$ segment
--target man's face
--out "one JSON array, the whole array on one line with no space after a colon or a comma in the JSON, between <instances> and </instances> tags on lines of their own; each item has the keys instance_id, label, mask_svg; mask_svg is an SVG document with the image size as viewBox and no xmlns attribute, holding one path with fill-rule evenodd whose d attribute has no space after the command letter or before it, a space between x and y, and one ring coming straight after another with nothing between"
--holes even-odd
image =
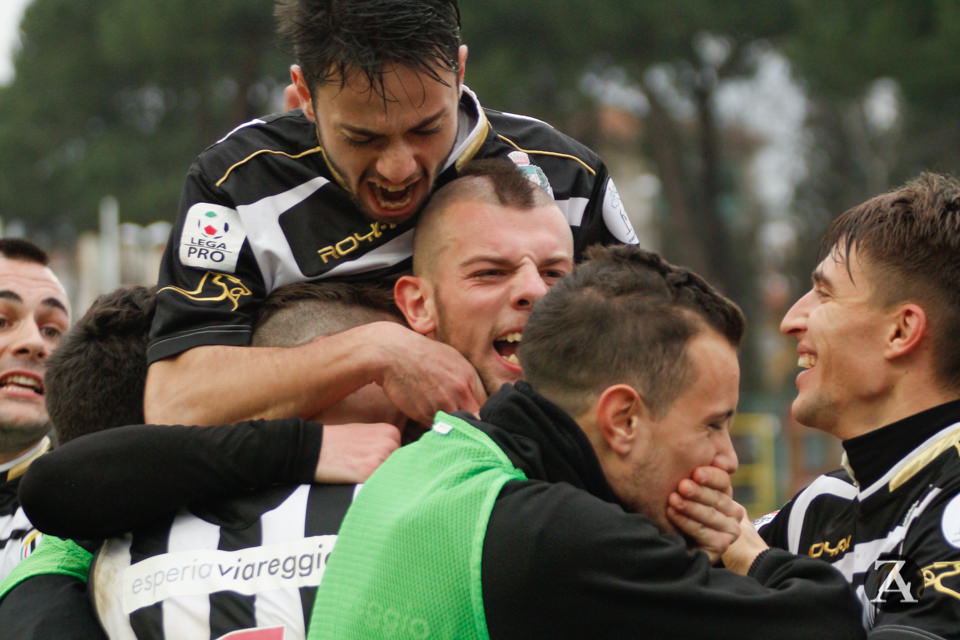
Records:
<instances>
[{"instance_id":1,"label":"man's face","mask_svg":"<svg viewBox=\"0 0 960 640\"><path fill-rule=\"evenodd\" d=\"M732 444L729 430L738 399L739 367L736 351L724 337L712 330L704 330L690 340L687 347L693 381L674 401L666 414L657 420L647 413L639 416L642 441L631 450L627 470L623 478L608 478L616 493L632 511L647 515L662 532L677 533L666 514L668 498L682 479L689 478L697 467L713 465L731 474L737 469L737 457Z\"/></svg>"},{"instance_id":2,"label":"man's face","mask_svg":"<svg viewBox=\"0 0 960 640\"><path fill-rule=\"evenodd\" d=\"M496 392L503 383L517 381L523 373L516 355L525 326L535 301L542 297L555 282L573 270L572 234L562 212L552 204L525 210L477 202L459 201L444 212L442 240L429 274L423 276L432 305L436 328L429 335L454 347L475 367L488 393Z\"/></svg>"},{"instance_id":3,"label":"man's face","mask_svg":"<svg viewBox=\"0 0 960 640\"><path fill-rule=\"evenodd\" d=\"M69 304L63 287L49 269L36 263L0 257L0 455L11 459L42 437L48 429L48 419L44 403L43 379L47 358L69 326Z\"/></svg>"},{"instance_id":4,"label":"man's face","mask_svg":"<svg viewBox=\"0 0 960 640\"><path fill-rule=\"evenodd\" d=\"M434 182L453 146L458 128L458 107L467 48L462 47L460 72L437 70L445 85L427 75L399 65L384 70L382 87L374 91L364 74L350 73L342 87L338 81L329 82L314 88L311 103L301 97L307 117L316 122L317 133L329 164L364 212L374 220L389 223L398 223L411 218L421 207L431 192Z\"/></svg>"},{"instance_id":5,"label":"man's face","mask_svg":"<svg viewBox=\"0 0 960 640\"><path fill-rule=\"evenodd\" d=\"M783 318L780 331L797 339L798 366L805 368L796 378L797 396L792 404L793 417L802 424L824 430L840 437L864 420L870 420L870 408L881 395L890 381L883 375L883 346L887 314L871 297L873 280L854 250L849 255L849 267L839 254L833 251L816 267L813 276L813 287L793 305Z\"/></svg>"}]
</instances>

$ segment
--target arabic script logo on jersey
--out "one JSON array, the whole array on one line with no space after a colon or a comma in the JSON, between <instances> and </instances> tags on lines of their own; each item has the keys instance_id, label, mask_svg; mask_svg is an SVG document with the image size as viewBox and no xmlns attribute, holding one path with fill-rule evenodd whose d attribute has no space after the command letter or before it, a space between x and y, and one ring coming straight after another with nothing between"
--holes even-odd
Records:
<instances>
[{"instance_id":1,"label":"arabic script logo on jersey","mask_svg":"<svg viewBox=\"0 0 960 640\"><path fill-rule=\"evenodd\" d=\"M211 239L220 239L229 231L230 226L226 219L215 211L207 211L197 220L197 226L204 235Z\"/></svg>"}]
</instances>

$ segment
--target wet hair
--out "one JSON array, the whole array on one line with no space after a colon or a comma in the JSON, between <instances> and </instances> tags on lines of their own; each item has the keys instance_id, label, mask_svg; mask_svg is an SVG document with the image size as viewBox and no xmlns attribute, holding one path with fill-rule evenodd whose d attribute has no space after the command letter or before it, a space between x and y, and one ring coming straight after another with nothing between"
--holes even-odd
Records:
<instances>
[{"instance_id":1,"label":"wet hair","mask_svg":"<svg viewBox=\"0 0 960 640\"><path fill-rule=\"evenodd\" d=\"M357 71L366 76L372 90L384 98L383 72L391 65L396 64L426 74L431 78L446 84L439 71L459 71L460 17L457 0L278 0L275 6L278 33L281 39L290 46L312 92L316 86L334 81L344 84L350 72Z\"/></svg>"},{"instance_id":2,"label":"wet hair","mask_svg":"<svg viewBox=\"0 0 960 640\"><path fill-rule=\"evenodd\" d=\"M960 182L953 177L931 173L924 173L899 188L873 198L844 212L831 223L820 244L819 261L831 256L843 261L850 274L850 258L853 253L876 284L871 293L871 300L884 307L912 300L925 309L933 345L935 376L946 389L960 389Z\"/></svg>"},{"instance_id":3,"label":"wet hair","mask_svg":"<svg viewBox=\"0 0 960 640\"><path fill-rule=\"evenodd\" d=\"M0 238L0 255L6 258L35 263L45 266L49 264L49 257L44 251L34 244L26 240L18 238Z\"/></svg>"},{"instance_id":4,"label":"wet hair","mask_svg":"<svg viewBox=\"0 0 960 640\"><path fill-rule=\"evenodd\" d=\"M687 351L689 341L704 330L715 330L737 349L746 325L740 308L692 271L670 264L654 253L629 245L589 248L586 261L552 287L545 297L536 303L525 328L519 354L525 380L545 396L575 416L586 410L596 395L612 384L625 383L636 387L655 417L662 417L689 382L692 373Z\"/></svg>"},{"instance_id":5,"label":"wet hair","mask_svg":"<svg viewBox=\"0 0 960 640\"><path fill-rule=\"evenodd\" d=\"M147 367L146 354L149 330L156 306L156 289L133 285L99 296L85 313L65 335L48 360L45 376L45 402L58 442L63 443L80 436L107 428L143 422L143 397Z\"/></svg>"},{"instance_id":6,"label":"wet hair","mask_svg":"<svg viewBox=\"0 0 960 640\"><path fill-rule=\"evenodd\" d=\"M394 301L391 288L375 282L299 282L283 286L272 292L262 306L252 340L253 346L296 346L321 335L328 335L370 322L381 320L403 321L402 316Z\"/></svg>"},{"instance_id":7,"label":"wet hair","mask_svg":"<svg viewBox=\"0 0 960 640\"><path fill-rule=\"evenodd\" d=\"M525 175L512 161L504 158L487 158L469 161L460 171L458 177L441 187L433 193L420 214L414 236L413 261L413 273L420 276L428 270L433 258L440 252L440 235L438 231L442 226L445 211L456 202L469 201L523 210L556 204L553 198L542 188Z\"/></svg>"}]
</instances>

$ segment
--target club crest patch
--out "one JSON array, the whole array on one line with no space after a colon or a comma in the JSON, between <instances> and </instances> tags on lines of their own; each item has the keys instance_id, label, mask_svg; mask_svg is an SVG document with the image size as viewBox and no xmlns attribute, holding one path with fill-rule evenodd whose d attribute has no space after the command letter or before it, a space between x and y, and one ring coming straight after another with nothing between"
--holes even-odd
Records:
<instances>
[{"instance_id":1,"label":"club crest patch","mask_svg":"<svg viewBox=\"0 0 960 640\"><path fill-rule=\"evenodd\" d=\"M941 522L941 530L944 540L955 548L960 548L960 495L953 497L944 509L942 513Z\"/></svg>"},{"instance_id":2,"label":"club crest patch","mask_svg":"<svg viewBox=\"0 0 960 640\"><path fill-rule=\"evenodd\" d=\"M532 182L543 189L553 198L554 193L547 177L540 167L531 163L529 156L525 152L519 151L513 151L508 154L508 158L513 161L519 170Z\"/></svg>"},{"instance_id":3,"label":"club crest patch","mask_svg":"<svg viewBox=\"0 0 960 640\"><path fill-rule=\"evenodd\" d=\"M239 253L246 238L245 231L237 211L231 208L211 203L196 203L188 210L182 231L179 248L179 259L184 266L230 273L235 271Z\"/></svg>"},{"instance_id":4,"label":"club crest patch","mask_svg":"<svg viewBox=\"0 0 960 640\"><path fill-rule=\"evenodd\" d=\"M603 217L607 227L617 240L625 244L637 244L638 240L632 224L623 206L621 198L614 184L612 179L608 179L602 207Z\"/></svg>"}]
</instances>

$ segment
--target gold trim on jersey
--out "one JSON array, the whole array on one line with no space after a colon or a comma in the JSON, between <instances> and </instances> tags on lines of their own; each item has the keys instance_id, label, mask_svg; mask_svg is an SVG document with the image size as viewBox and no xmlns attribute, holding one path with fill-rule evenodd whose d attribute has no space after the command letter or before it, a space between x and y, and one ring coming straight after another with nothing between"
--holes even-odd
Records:
<instances>
[{"instance_id":1,"label":"gold trim on jersey","mask_svg":"<svg viewBox=\"0 0 960 640\"><path fill-rule=\"evenodd\" d=\"M596 175L596 171L581 159L573 155L557 152L538 150L531 150L522 148L514 142L501 134L498 134L498 138L512 146L519 151L529 154L542 155L570 159L582 165L590 174L594 176Z\"/></svg>"},{"instance_id":2,"label":"gold trim on jersey","mask_svg":"<svg viewBox=\"0 0 960 640\"><path fill-rule=\"evenodd\" d=\"M907 482L940 455L952 447L960 454L960 430L955 430L929 446L918 454L897 473L893 476L888 485L889 491L894 491Z\"/></svg>"},{"instance_id":3,"label":"gold trim on jersey","mask_svg":"<svg viewBox=\"0 0 960 640\"><path fill-rule=\"evenodd\" d=\"M322 153L322 148L318 146L307 150L298 154L292 154L278 150L264 149L259 150L249 155L228 168L224 175L214 185L220 187L226 180L233 170L246 163L255 157L262 154L268 154L281 155L293 159L298 159L311 154L317 153L318 151Z\"/></svg>"},{"instance_id":4,"label":"gold trim on jersey","mask_svg":"<svg viewBox=\"0 0 960 640\"><path fill-rule=\"evenodd\" d=\"M207 301L214 302L229 299L233 305L231 311L235 311L239 307L239 298L252 295L252 291L238 278L229 274L207 271L201 279L196 289L191 292L175 286L169 286L159 289L157 293L169 290L176 292L194 301ZM220 294L202 297L200 295L207 283L207 278L212 275L209 283L222 289ZM225 278L237 286L231 287L222 281Z\"/></svg>"},{"instance_id":5,"label":"gold trim on jersey","mask_svg":"<svg viewBox=\"0 0 960 640\"><path fill-rule=\"evenodd\" d=\"M7 474L7 481L12 480L24 474L31 463L41 455L49 451L51 447L51 442L48 436L44 436L41 442L41 448L27 459L10 468Z\"/></svg>"},{"instance_id":6,"label":"gold trim on jersey","mask_svg":"<svg viewBox=\"0 0 960 640\"><path fill-rule=\"evenodd\" d=\"M455 163L456 169L458 173L462 170L463 166L473 158L482 146L485 141L490 127L489 122L482 108L478 108L478 120L473 137L466 149L460 154Z\"/></svg>"}]
</instances>

